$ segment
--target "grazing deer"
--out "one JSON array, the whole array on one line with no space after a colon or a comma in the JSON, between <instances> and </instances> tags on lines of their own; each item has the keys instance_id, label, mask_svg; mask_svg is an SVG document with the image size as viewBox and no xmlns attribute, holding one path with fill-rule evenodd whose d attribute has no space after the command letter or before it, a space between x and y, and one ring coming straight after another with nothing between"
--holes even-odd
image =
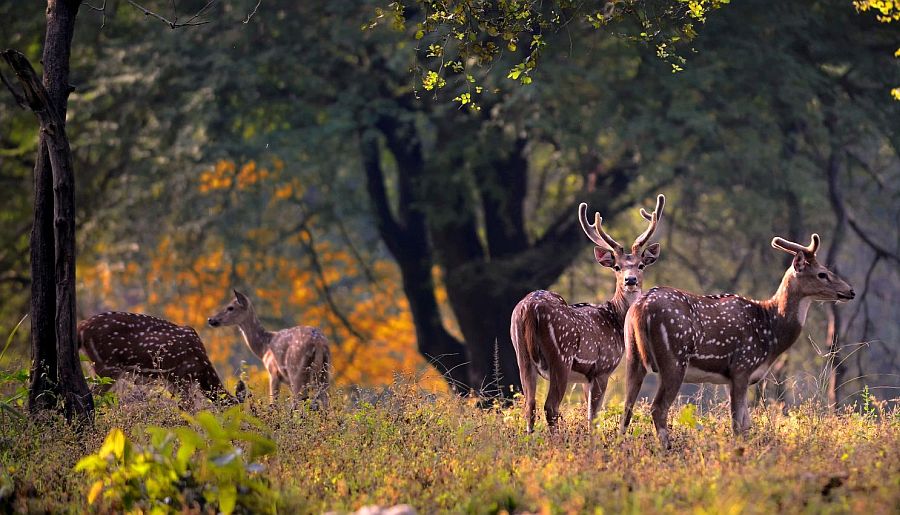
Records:
<instances>
[{"instance_id":1,"label":"grazing deer","mask_svg":"<svg viewBox=\"0 0 900 515\"><path fill-rule=\"evenodd\" d=\"M209 325L213 327L226 326L237 326L250 350L263 361L269 376L269 390L270 398L274 403L282 381L287 382L295 400L303 400L312 397L317 404L327 407L328 402L327 391L330 381L330 367L331 357L327 338L319 329L307 326L299 326L272 332L266 330L257 316L250 300L246 295L234 290L235 298L219 312L208 319Z\"/></svg>"},{"instance_id":2,"label":"grazing deer","mask_svg":"<svg viewBox=\"0 0 900 515\"><path fill-rule=\"evenodd\" d=\"M179 393L183 403L188 403L191 385L196 383L205 396L218 405L231 405L243 402L246 395L246 386L239 379L234 397L226 391L208 356L203 343L193 328L186 326L179 326L168 321L148 315L124 312L105 312L94 316L77 324L77 343L93 363L94 370L100 376L110 377L115 380L126 374L145 379L164 379Z\"/></svg>"},{"instance_id":3,"label":"grazing deer","mask_svg":"<svg viewBox=\"0 0 900 515\"><path fill-rule=\"evenodd\" d=\"M655 243L642 250L657 228L665 203L665 197L659 194L654 212L650 214L641 208L641 214L650 225L633 243L629 253L601 228L602 217L596 212L594 224L589 224L586 214L587 206L584 202L579 207L579 220L585 233L596 245L594 253L598 263L615 271L616 289L612 299L602 304L568 304L562 296L552 292L540 290L528 294L514 308L511 319L511 338L516 352L525 401L525 413L528 433L533 431L535 415L536 373L549 380L549 390L544 408L549 428L554 431L559 415L559 407L569 381L582 382L587 406L587 419L592 421L602 402L609 377L621 360L624 350L623 323L628 306L641 295L644 268L658 260L660 244Z\"/></svg>"},{"instance_id":4,"label":"grazing deer","mask_svg":"<svg viewBox=\"0 0 900 515\"><path fill-rule=\"evenodd\" d=\"M667 413L683 382L727 384L730 390L732 420L735 434L749 430L750 422L746 398L748 387L763 378L777 358L791 347L800 334L812 301L848 301L856 296L851 286L815 260L820 239L813 233L811 245L805 246L776 237L770 242L774 248L793 254L794 258L774 295L769 300L757 301L730 294L700 296L669 287L653 288L629 309L626 319L626 402L620 429L623 433L631 420L633 408L648 367L660 375L660 383L650 411L661 444L668 449Z\"/></svg>"}]
</instances>

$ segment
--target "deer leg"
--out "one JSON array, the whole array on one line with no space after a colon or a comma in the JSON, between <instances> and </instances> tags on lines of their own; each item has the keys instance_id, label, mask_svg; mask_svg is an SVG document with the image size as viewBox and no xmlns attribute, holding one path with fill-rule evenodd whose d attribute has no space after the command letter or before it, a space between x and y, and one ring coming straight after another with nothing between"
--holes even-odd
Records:
<instances>
[{"instance_id":1,"label":"deer leg","mask_svg":"<svg viewBox=\"0 0 900 515\"><path fill-rule=\"evenodd\" d=\"M663 448L670 449L671 445L668 435L667 420L668 411L676 398L684 377L685 371L685 367L677 364L674 364L669 367L660 367L660 383L655 397L651 407L651 414L658 437Z\"/></svg>"},{"instance_id":2,"label":"deer leg","mask_svg":"<svg viewBox=\"0 0 900 515\"><path fill-rule=\"evenodd\" d=\"M550 366L549 389L544 408L548 426L553 433L556 430L559 417L559 407L567 389L568 379L568 374L564 363L557 366Z\"/></svg>"},{"instance_id":3,"label":"deer leg","mask_svg":"<svg viewBox=\"0 0 900 515\"><path fill-rule=\"evenodd\" d=\"M587 406L587 412L588 422L592 423L597 413L602 405L603 399L608 384L609 374L595 377L590 383L585 383L584 388L585 396L588 401Z\"/></svg>"},{"instance_id":4,"label":"deer leg","mask_svg":"<svg viewBox=\"0 0 900 515\"><path fill-rule=\"evenodd\" d=\"M536 386L537 376L535 367L528 357L523 357L519 356L519 369L525 403L525 407L524 411L526 422L526 429L527 433L532 433L534 429L536 402Z\"/></svg>"},{"instance_id":5,"label":"deer leg","mask_svg":"<svg viewBox=\"0 0 900 515\"><path fill-rule=\"evenodd\" d=\"M277 372L269 371L269 391L270 403L275 403L279 392L281 383L281 379Z\"/></svg>"},{"instance_id":6,"label":"deer leg","mask_svg":"<svg viewBox=\"0 0 900 515\"><path fill-rule=\"evenodd\" d=\"M749 430L750 424L749 410L747 404L748 381L746 377L733 378L730 388L730 399L733 428L735 435L743 434Z\"/></svg>"},{"instance_id":7,"label":"deer leg","mask_svg":"<svg viewBox=\"0 0 900 515\"><path fill-rule=\"evenodd\" d=\"M625 356L626 362L626 391L624 409L620 425L620 433L624 434L632 418L634 406L641 389L643 381L646 375L647 371L639 356L638 351L630 346Z\"/></svg>"}]
</instances>

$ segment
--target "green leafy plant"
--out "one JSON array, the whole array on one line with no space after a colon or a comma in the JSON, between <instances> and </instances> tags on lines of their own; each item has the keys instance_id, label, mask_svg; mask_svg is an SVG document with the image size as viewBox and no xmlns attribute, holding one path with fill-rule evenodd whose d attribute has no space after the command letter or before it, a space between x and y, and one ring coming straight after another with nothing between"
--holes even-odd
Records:
<instances>
[{"instance_id":1,"label":"green leafy plant","mask_svg":"<svg viewBox=\"0 0 900 515\"><path fill-rule=\"evenodd\" d=\"M24 399L27 398L28 390L29 371L25 368L13 371L0 370L0 390L5 391L12 385L10 393L3 394L0 398L0 412L7 414L19 420L24 420L24 415L16 408L24 406ZM12 330L8 336L0 355L0 361L10 346L18 330L27 318L28 315L24 315Z\"/></svg>"},{"instance_id":2,"label":"green leafy plant","mask_svg":"<svg viewBox=\"0 0 900 515\"><path fill-rule=\"evenodd\" d=\"M696 429L701 427L700 420L697 413L697 406L687 402L680 410L676 419L677 424L685 428Z\"/></svg>"},{"instance_id":3,"label":"green leafy plant","mask_svg":"<svg viewBox=\"0 0 900 515\"><path fill-rule=\"evenodd\" d=\"M861 395L862 407L861 405L862 414L865 418L874 419L877 417L877 400L870 391L868 385L865 385L864 389Z\"/></svg>"},{"instance_id":4,"label":"green leafy plant","mask_svg":"<svg viewBox=\"0 0 900 515\"><path fill-rule=\"evenodd\" d=\"M83 471L93 480L87 499L90 505L101 499L115 510L140 510L153 513L169 513L195 509L205 510L211 508L226 514L234 512L273 513L275 509L275 495L269 487L266 479L259 474L264 468L256 459L274 453L275 445L270 438L244 428L249 426L258 430L265 429L261 422L236 406L221 414L204 411L194 416L182 414L191 426L173 428L151 427L146 430L150 441L143 446L127 438L121 429L113 427L98 452L82 458L75 467L75 471Z\"/></svg>"}]
</instances>

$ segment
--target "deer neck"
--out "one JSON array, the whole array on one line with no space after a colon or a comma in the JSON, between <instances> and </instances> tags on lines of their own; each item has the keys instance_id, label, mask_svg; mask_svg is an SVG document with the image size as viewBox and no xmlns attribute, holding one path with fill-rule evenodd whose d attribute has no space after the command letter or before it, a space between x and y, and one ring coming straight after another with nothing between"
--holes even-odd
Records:
<instances>
[{"instance_id":1,"label":"deer neck","mask_svg":"<svg viewBox=\"0 0 900 515\"><path fill-rule=\"evenodd\" d=\"M792 345L799 335L805 322L812 299L802 295L792 270L787 270L775 294L767 301L762 304L769 313L772 321L773 331L776 338L776 351L779 355Z\"/></svg>"},{"instance_id":2,"label":"deer neck","mask_svg":"<svg viewBox=\"0 0 900 515\"><path fill-rule=\"evenodd\" d=\"M263 326L252 307L251 306L247 319L238 325L238 327L247 345L255 355L261 359L267 350L272 337L272 333L266 330Z\"/></svg>"},{"instance_id":3,"label":"deer neck","mask_svg":"<svg viewBox=\"0 0 900 515\"><path fill-rule=\"evenodd\" d=\"M610 299L609 303L612 307L618 319L623 323L626 314L631 304L640 298L642 291L627 293L617 281L616 290L614 296Z\"/></svg>"}]
</instances>

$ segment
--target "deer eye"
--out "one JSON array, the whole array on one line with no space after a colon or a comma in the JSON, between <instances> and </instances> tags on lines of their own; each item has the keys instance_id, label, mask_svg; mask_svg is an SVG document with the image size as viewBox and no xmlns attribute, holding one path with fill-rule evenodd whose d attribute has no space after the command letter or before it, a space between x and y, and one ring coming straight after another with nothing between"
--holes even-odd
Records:
<instances>
[{"instance_id":1,"label":"deer eye","mask_svg":"<svg viewBox=\"0 0 900 515\"><path fill-rule=\"evenodd\" d=\"M228 306L227 309L227 311L233 311L234 309L234 307L232 306Z\"/></svg>"},{"instance_id":2,"label":"deer eye","mask_svg":"<svg viewBox=\"0 0 900 515\"><path fill-rule=\"evenodd\" d=\"M823 272L819 272L821 273L818 273L818 278L823 279L823 280L828 278L827 274Z\"/></svg>"},{"instance_id":3,"label":"deer eye","mask_svg":"<svg viewBox=\"0 0 900 515\"><path fill-rule=\"evenodd\" d=\"M645 267L646 266L642 263L638 265L639 270L643 270Z\"/></svg>"},{"instance_id":4,"label":"deer eye","mask_svg":"<svg viewBox=\"0 0 900 515\"><path fill-rule=\"evenodd\" d=\"M617 264L613 266L614 270L616 271L620 271L621 269L621 267Z\"/></svg>"}]
</instances>

